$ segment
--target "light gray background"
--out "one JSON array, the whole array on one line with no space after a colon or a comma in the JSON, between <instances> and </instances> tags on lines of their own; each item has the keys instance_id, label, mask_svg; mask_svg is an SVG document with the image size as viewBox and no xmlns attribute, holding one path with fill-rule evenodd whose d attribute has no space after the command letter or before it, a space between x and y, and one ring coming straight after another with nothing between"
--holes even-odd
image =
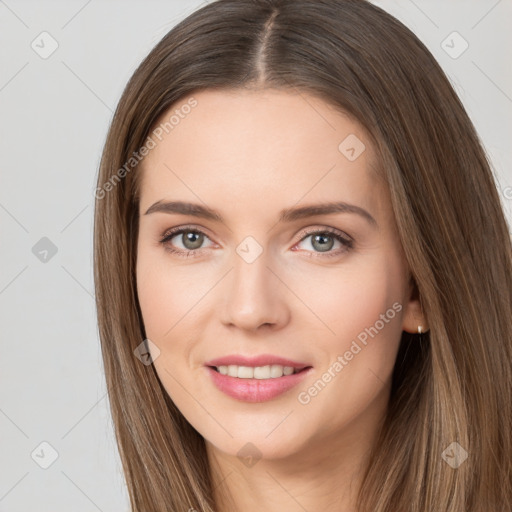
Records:
<instances>
[{"instance_id":1,"label":"light gray background","mask_svg":"<svg viewBox=\"0 0 512 512\"><path fill-rule=\"evenodd\" d=\"M113 111L123 88L140 61L171 27L206 2L200 0L132 1L34 1L0 0L0 145L1 157L0 220L1 234L0 289L1 341L0 376L0 511L18 512L35 511L128 511L128 500L109 416L95 315L92 262L93 195L101 149ZM512 17L511 0L445 1L375 1L406 24L426 43L449 76L477 128L495 168L500 193L510 223L512 216L511 128L512 94L509 21ZM43 30L59 43L56 52L43 60L30 44L50 49L50 39L41 40ZM55 255L34 254L33 247L45 236L58 248ZM460 52L462 40L448 37L455 30L470 44L466 51L455 60L445 50ZM39 466L51 462L53 449L59 456L46 470Z\"/></svg>"}]
</instances>

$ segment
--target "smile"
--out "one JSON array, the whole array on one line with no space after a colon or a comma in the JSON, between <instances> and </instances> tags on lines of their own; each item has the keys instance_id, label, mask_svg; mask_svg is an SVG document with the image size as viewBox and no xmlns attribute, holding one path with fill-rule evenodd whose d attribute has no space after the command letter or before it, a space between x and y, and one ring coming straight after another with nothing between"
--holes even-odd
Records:
<instances>
[{"instance_id":1,"label":"smile","mask_svg":"<svg viewBox=\"0 0 512 512\"><path fill-rule=\"evenodd\" d=\"M313 368L309 366L301 369L276 365L270 365L259 367L253 367L230 365L217 367L206 367L214 385L225 394L232 398L246 402L262 402L270 400L279 396L290 390L301 382L310 372Z\"/></svg>"},{"instance_id":2,"label":"smile","mask_svg":"<svg viewBox=\"0 0 512 512\"><path fill-rule=\"evenodd\" d=\"M214 367L220 374L243 379L267 379L278 378L300 372L305 368L300 369L289 366L284 366L275 364L277 365L270 365L251 367L252 366L223 365Z\"/></svg>"}]
</instances>

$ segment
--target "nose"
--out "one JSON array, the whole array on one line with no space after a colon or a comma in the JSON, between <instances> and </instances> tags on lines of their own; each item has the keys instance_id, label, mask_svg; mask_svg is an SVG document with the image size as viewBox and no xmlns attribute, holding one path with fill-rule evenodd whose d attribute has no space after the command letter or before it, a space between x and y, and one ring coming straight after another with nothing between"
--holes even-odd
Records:
<instances>
[{"instance_id":1,"label":"nose","mask_svg":"<svg viewBox=\"0 0 512 512\"><path fill-rule=\"evenodd\" d=\"M263 327L277 329L284 327L290 320L290 311L286 301L285 286L277 276L274 269L269 268L269 262L264 251L252 264L247 262L235 253L233 263L234 267L227 277L226 285L222 291L224 295L222 315L222 322L228 326L235 326L244 330L254 332Z\"/></svg>"}]
</instances>

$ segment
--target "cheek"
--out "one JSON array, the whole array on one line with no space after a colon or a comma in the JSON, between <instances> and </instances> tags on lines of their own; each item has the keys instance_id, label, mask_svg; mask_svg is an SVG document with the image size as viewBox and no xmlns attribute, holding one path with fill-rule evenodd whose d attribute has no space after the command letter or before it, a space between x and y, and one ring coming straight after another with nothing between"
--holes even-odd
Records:
<instances>
[{"instance_id":1,"label":"cheek","mask_svg":"<svg viewBox=\"0 0 512 512\"><path fill-rule=\"evenodd\" d=\"M201 298L211 289L215 281L210 271L199 265L192 272L191 267L187 266L180 268L179 264L173 264L163 249L149 249L140 247L137 262L137 291L147 337L156 341L173 338L173 334L180 329L182 320L186 319L186 324L193 323L194 312L200 309Z\"/></svg>"},{"instance_id":2,"label":"cheek","mask_svg":"<svg viewBox=\"0 0 512 512\"><path fill-rule=\"evenodd\" d=\"M166 275L162 273L160 266L156 263L155 258L151 258L150 251L139 248L136 270L137 280L137 292L147 337L154 341L162 336L162 334L172 326L172 318L168 317L168 310L174 310L174 305L169 302L173 301L178 302L177 298L175 293L169 293L169 283Z\"/></svg>"},{"instance_id":3,"label":"cheek","mask_svg":"<svg viewBox=\"0 0 512 512\"><path fill-rule=\"evenodd\" d=\"M393 303L401 303L403 286L402 270L399 258L377 257L361 259L357 264L328 269L321 267L308 269L308 280L301 279L288 275L289 282L293 282L293 290L303 301L309 310L304 312L304 318L308 318L312 325L316 325L326 333L325 340L331 339L335 344L356 336L366 328L374 325L377 320L391 308L388 316L390 321L385 325L400 324L400 316L396 310L401 308L392 309Z\"/></svg>"},{"instance_id":4,"label":"cheek","mask_svg":"<svg viewBox=\"0 0 512 512\"><path fill-rule=\"evenodd\" d=\"M325 267L309 273L307 283L293 287L298 296L306 298L305 303L318 319L306 310L303 316L308 319L316 355L321 367L316 377L320 379L325 372L331 372L325 378L334 385L328 384L332 391L324 394L320 402L342 395L349 410L356 410L369 402L379 393L390 376L394 366L402 331L403 287L401 259L380 256L373 259L361 260L360 264L336 268L328 276Z\"/></svg>"},{"instance_id":5,"label":"cheek","mask_svg":"<svg viewBox=\"0 0 512 512\"><path fill-rule=\"evenodd\" d=\"M336 410L336 420L325 429L334 428L359 415L382 394L392 374L401 337L403 301L403 279L400 259L377 258L370 264L367 260L364 265L345 270L339 269L328 279L316 277L313 273L308 281L308 304L330 329L317 339L315 348L321 361L321 367L308 387L302 386L299 402L307 406L306 410ZM343 403L343 408L332 409L332 403ZM314 404L312 408L306 404Z\"/></svg>"}]
</instances>

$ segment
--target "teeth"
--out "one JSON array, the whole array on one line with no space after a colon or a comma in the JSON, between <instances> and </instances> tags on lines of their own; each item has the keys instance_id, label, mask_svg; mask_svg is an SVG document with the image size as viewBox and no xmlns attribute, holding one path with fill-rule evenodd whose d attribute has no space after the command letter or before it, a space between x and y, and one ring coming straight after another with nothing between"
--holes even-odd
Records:
<instances>
[{"instance_id":1,"label":"teeth","mask_svg":"<svg viewBox=\"0 0 512 512\"><path fill-rule=\"evenodd\" d=\"M270 365L255 367L240 366L234 365L230 365L228 366L220 366L216 367L217 371L221 374L244 379L254 378L259 379L279 378L280 377L290 375L297 371L292 367L277 365Z\"/></svg>"}]
</instances>

